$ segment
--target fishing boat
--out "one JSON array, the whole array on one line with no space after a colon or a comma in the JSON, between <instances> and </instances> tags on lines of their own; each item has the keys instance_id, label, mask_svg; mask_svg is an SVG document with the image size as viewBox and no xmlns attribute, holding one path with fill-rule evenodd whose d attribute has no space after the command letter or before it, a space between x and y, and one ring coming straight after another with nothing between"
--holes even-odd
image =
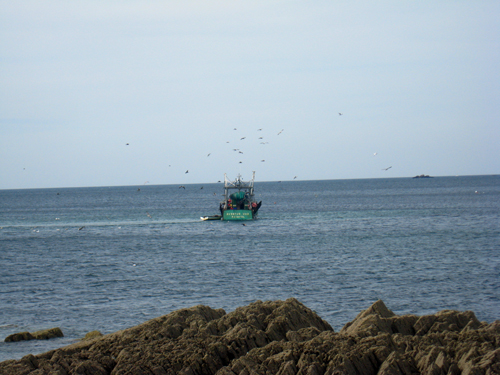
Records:
<instances>
[{"instance_id":1,"label":"fishing boat","mask_svg":"<svg viewBox=\"0 0 500 375\"><path fill-rule=\"evenodd\" d=\"M199 218L203 221L222 220L231 221L252 220L257 218L257 213L263 201L257 202L254 197L254 188L255 172L253 172L252 180L244 182L240 174L234 181L228 180L226 173L224 176L224 200L219 204L220 214L221 215L203 216Z\"/></svg>"},{"instance_id":2,"label":"fishing boat","mask_svg":"<svg viewBox=\"0 0 500 375\"><path fill-rule=\"evenodd\" d=\"M253 172L252 179L249 181L243 181L241 175L238 175L234 181L228 180L226 173L224 176L224 199L220 204L221 220L226 220L230 221L239 220L252 220L257 218L258 211L263 201L258 202L255 200L254 193L254 188L255 172Z\"/></svg>"}]
</instances>

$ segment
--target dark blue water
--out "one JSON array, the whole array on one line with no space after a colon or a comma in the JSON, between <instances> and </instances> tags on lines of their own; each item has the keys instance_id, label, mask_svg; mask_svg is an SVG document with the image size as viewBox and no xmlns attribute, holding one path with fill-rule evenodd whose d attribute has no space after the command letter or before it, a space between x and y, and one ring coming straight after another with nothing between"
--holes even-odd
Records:
<instances>
[{"instance_id":1,"label":"dark blue water","mask_svg":"<svg viewBox=\"0 0 500 375\"><path fill-rule=\"evenodd\" d=\"M157 186L22 190L0 190L0 361L42 352L71 343L93 329L109 334L181 308L202 304L231 311L257 300L274 300L295 297L314 310L337 330L376 300L381 299L397 314L426 314L445 309L472 310L480 320L490 322L500 318L500 176L471 176L463 177L275 182L255 182L256 197L264 201L257 221L247 222L201 222L200 216L217 214L223 184L187 185L185 190L173 185ZM66 337L47 341L4 343L2 339L14 332L38 330L60 326Z\"/></svg>"}]
</instances>

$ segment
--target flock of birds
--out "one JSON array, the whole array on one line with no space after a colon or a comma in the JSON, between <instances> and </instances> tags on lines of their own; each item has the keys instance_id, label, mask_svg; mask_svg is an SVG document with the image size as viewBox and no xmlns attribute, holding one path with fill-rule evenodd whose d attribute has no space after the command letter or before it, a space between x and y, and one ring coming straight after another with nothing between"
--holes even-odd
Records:
<instances>
[{"instance_id":1,"label":"flock of birds","mask_svg":"<svg viewBox=\"0 0 500 375\"><path fill-rule=\"evenodd\" d=\"M245 140L249 141L251 137L243 136L238 136L232 141L226 141L226 144L245 141ZM257 139L260 145L266 145L270 143L264 138L264 136L259 136ZM237 155L242 155L245 153L239 148L233 148L232 151L237 153ZM279 136L285 131L282 129L275 135ZM178 189L186 189L185 185L180 185ZM184 174L189 174L190 170L186 168ZM209 151L206 157L210 157L213 153ZM260 128L256 130L261 133L264 128ZM243 164L243 161L239 158L238 164ZM266 159L261 159L260 162L266 162ZM239 128L233 128L233 131L237 131ZM126 143L125 146L130 146L130 143ZM293 179L297 179L297 176L294 176ZM203 189L203 185L202 187L199 189ZM220 179L218 182L221 183ZM148 180L145 184L149 182ZM248 145L248 143L245 144ZM171 167L171 165L168 166ZM140 189L137 190L140 191ZM213 194L216 195L216 193ZM237 146L240 147L242 146Z\"/></svg>"},{"instance_id":2,"label":"flock of birds","mask_svg":"<svg viewBox=\"0 0 500 375\"><path fill-rule=\"evenodd\" d=\"M260 145L264 145L269 144L269 142L264 140L264 136L260 136L256 139L258 140ZM245 153L239 148L233 148L232 151L238 153L238 155L242 155ZM248 138L245 136L239 138L239 141L243 141ZM285 129L281 129L277 134L279 136L284 130ZM260 128L256 130L259 132L262 132L263 130L264 129ZM265 162L265 159L261 159L260 162ZM241 164L244 162L240 160L238 163ZM235 128L232 130L236 131L239 129ZM231 143L230 141L226 141L227 144ZM210 156L210 153L207 155Z\"/></svg>"},{"instance_id":3,"label":"flock of birds","mask_svg":"<svg viewBox=\"0 0 500 375\"><path fill-rule=\"evenodd\" d=\"M260 145L265 145L269 144L269 142L264 140L264 136L261 136L257 138L259 141ZM237 153L238 155L242 155L245 153L239 148L233 148L232 151ZM241 136L240 138L239 136L239 141L243 141L247 139L247 136ZM393 167L391 166L390 166L386 168L382 168L382 171L387 171ZM281 135L285 129L281 129L277 134L277 136ZM206 156L206 157L210 157L212 154L212 152L209 152ZM188 169L183 173L186 174L190 173L189 169ZM340 116L344 116L342 112L338 112L339 117ZM185 185L180 185L179 188L181 188L185 189ZM243 160L239 160L238 164L243 164ZM260 128L256 130L260 132L264 130ZM266 160L261 158L260 162L265 162ZM230 141L226 141L226 144L230 144L232 142ZM373 156L377 156L378 154L376 151L373 155ZM126 147L130 145L130 143L126 143ZM232 130L236 131L239 129L235 128ZM294 176L293 179L297 179L297 176ZM168 166L171 167L171 165ZM203 187L200 188L203 189ZM220 182L222 181L217 181Z\"/></svg>"},{"instance_id":4,"label":"flock of birds","mask_svg":"<svg viewBox=\"0 0 500 375\"><path fill-rule=\"evenodd\" d=\"M242 136L238 136L232 141L226 141L226 144L237 143L247 140L247 143L252 137ZM240 143L236 148L232 148L232 152L233 152L240 156L246 154L243 150L243 148ZM269 144L269 140L268 142L263 135L256 138L259 142L260 145L265 145ZM282 134L285 129L281 129L276 135L278 136ZM190 173L190 169L185 169L184 175ZM242 158L240 157L238 163L239 164L243 164ZM206 157L210 157L213 153L209 151ZM180 185L179 188L186 189L185 185ZM264 129L260 128L256 130L261 133ZM260 159L260 162L266 162L266 159ZM238 131L238 128L233 128L233 131ZM293 179L297 179L296 175ZM129 146L129 143L125 144ZM245 144L248 146L248 143ZM203 189L203 187L200 188ZM220 182L222 181L217 181Z\"/></svg>"}]
</instances>

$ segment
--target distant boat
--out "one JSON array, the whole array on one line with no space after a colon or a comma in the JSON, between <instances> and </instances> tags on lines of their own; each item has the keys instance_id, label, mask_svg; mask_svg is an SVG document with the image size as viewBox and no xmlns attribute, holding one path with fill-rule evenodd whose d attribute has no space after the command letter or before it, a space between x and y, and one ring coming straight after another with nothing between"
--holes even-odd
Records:
<instances>
[{"instance_id":1,"label":"distant boat","mask_svg":"<svg viewBox=\"0 0 500 375\"><path fill-rule=\"evenodd\" d=\"M256 203L254 196L254 188L255 172L254 172L251 180L247 182L243 181L240 174L234 181L229 181L225 173L224 190L224 199L220 204L220 209L222 216L222 220L227 220L231 221L236 220L249 220L256 219L258 211L263 201Z\"/></svg>"},{"instance_id":2,"label":"distant boat","mask_svg":"<svg viewBox=\"0 0 500 375\"><path fill-rule=\"evenodd\" d=\"M412 177L415 178L434 178L432 177L431 176L422 174L423 175L419 175Z\"/></svg>"},{"instance_id":3,"label":"distant boat","mask_svg":"<svg viewBox=\"0 0 500 375\"><path fill-rule=\"evenodd\" d=\"M257 202L254 197L254 186L255 172L253 172L252 180L244 182L240 175L233 181L228 180L227 176L225 173L224 188L224 199L219 205L221 215L207 216L201 218L201 220L224 220L231 221L252 220L257 218L257 213L263 201Z\"/></svg>"}]
</instances>

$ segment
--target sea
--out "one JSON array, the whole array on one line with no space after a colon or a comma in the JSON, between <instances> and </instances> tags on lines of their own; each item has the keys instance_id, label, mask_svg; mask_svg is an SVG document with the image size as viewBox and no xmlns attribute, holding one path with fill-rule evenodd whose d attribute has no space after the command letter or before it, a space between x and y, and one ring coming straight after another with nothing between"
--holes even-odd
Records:
<instances>
[{"instance_id":1,"label":"sea","mask_svg":"<svg viewBox=\"0 0 500 375\"><path fill-rule=\"evenodd\" d=\"M257 220L244 222L202 221L199 217L217 214L224 184L158 185L41 189L0 190L0 361L41 353L76 342L90 331L97 330L104 334L115 332L180 309L202 304L229 312L258 300L283 300L294 297L313 310L337 331L380 298L396 314L426 315L447 309L474 312L479 320L490 323L500 318L500 175L447 177L255 182L255 195L262 203ZM64 338L5 343L5 337L16 332L31 332L60 326Z\"/></svg>"}]
</instances>

